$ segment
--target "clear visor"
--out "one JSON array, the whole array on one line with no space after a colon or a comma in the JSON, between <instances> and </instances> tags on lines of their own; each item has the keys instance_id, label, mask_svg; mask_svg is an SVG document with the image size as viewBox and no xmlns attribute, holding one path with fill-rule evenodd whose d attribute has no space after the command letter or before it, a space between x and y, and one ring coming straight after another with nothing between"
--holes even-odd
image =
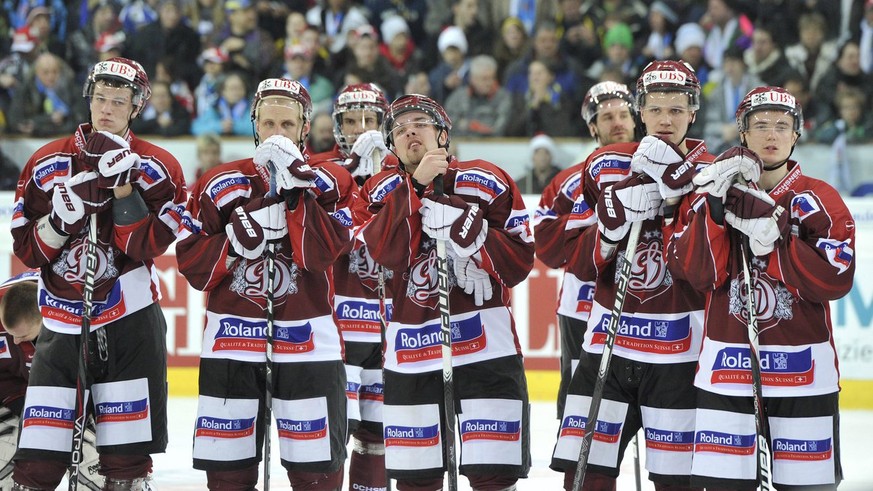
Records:
<instances>
[{"instance_id":1,"label":"clear visor","mask_svg":"<svg viewBox=\"0 0 873 491\"><path fill-rule=\"evenodd\" d=\"M438 123L432 118L426 116L416 117L416 118L395 124L391 130L390 135L394 141L408 132L413 131L417 132L422 130L429 126L438 126Z\"/></svg>"},{"instance_id":2,"label":"clear visor","mask_svg":"<svg viewBox=\"0 0 873 491\"><path fill-rule=\"evenodd\" d=\"M795 130L795 120L794 116L789 110L769 109L755 112L747 116L746 126L745 130L751 133L761 134L773 132L781 135L793 133Z\"/></svg>"}]
</instances>

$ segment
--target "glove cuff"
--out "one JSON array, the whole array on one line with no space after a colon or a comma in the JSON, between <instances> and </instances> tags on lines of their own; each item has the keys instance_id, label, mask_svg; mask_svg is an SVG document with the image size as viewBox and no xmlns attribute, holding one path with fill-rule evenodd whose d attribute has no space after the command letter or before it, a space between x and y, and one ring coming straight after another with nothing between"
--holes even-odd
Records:
<instances>
[{"instance_id":1,"label":"glove cuff","mask_svg":"<svg viewBox=\"0 0 873 491\"><path fill-rule=\"evenodd\" d=\"M467 247L463 247L457 244L451 240L452 248L459 257L466 258L471 256L481 249L486 239L488 226L487 222L483 221L482 227L479 233L471 244Z\"/></svg>"}]
</instances>

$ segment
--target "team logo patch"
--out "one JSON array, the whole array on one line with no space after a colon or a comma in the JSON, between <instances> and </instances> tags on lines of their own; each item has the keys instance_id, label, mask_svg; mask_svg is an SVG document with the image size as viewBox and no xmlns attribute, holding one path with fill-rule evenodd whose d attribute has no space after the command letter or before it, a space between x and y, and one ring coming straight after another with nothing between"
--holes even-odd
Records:
<instances>
[{"instance_id":1,"label":"team logo patch","mask_svg":"<svg viewBox=\"0 0 873 491\"><path fill-rule=\"evenodd\" d=\"M96 405L96 419L97 423L123 422L130 421L142 420L148 417L149 409L147 399L132 401L108 402L101 403Z\"/></svg>"},{"instance_id":2,"label":"team logo patch","mask_svg":"<svg viewBox=\"0 0 873 491\"><path fill-rule=\"evenodd\" d=\"M277 418L277 426L279 437L296 440L313 440L323 438L327 436L327 422L326 418L319 418L311 420L298 420Z\"/></svg>"},{"instance_id":3,"label":"team logo patch","mask_svg":"<svg viewBox=\"0 0 873 491\"><path fill-rule=\"evenodd\" d=\"M792 198L790 207L792 216L797 218L802 221L809 216L817 212L822 211L816 199L807 193L803 193L797 195Z\"/></svg>"},{"instance_id":4,"label":"team logo patch","mask_svg":"<svg viewBox=\"0 0 873 491\"><path fill-rule=\"evenodd\" d=\"M643 84L645 88L653 84L660 85L671 85L684 86L687 78L686 74L680 71L674 70L656 70L643 74Z\"/></svg>"},{"instance_id":5,"label":"team logo patch","mask_svg":"<svg viewBox=\"0 0 873 491\"><path fill-rule=\"evenodd\" d=\"M140 167L140 172L138 182L143 189L148 189L165 180L167 176L162 167L158 164L151 160L141 160Z\"/></svg>"},{"instance_id":6,"label":"team logo patch","mask_svg":"<svg viewBox=\"0 0 873 491\"><path fill-rule=\"evenodd\" d=\"M601 182L600 174L624 177L630 168L630 158L620 158L613 154L607 154L596 159L589 165L588 172L591 178L596 182Z\"/></svg>"},{"instance_id":7,"label":"team logo patch","mask_svg":"<svg viewBox=\"0 0 873 491\"><path fill-rule=\"evenodd\" d=\"M360 389L359 396L361 400L379 401L383 401L384 390L383 385L379 383L367 385L362 385Z\"/></svg>"},{"instance_id":8,"label":"team logo patch","mask_svg":"<svg viewBox=\"0 0 873 491\"><path fill-rule=\"evenodd\" d=\"M56 183L64 180L70 173L70 168L71 158L68 156L57 156L42 162L35 166L33 172L33 179L36 185L42 190L48 192Z\"/></svg>"},{"instance_id":9,"label":"team logo patch","mask_svg":"<svg viewBox=\"0 0 873 491\"><path fill-rule=\"evenodd\" d=\"M72 302L52 296L45 289L41 289L39 293L42 317L68 324L77 324L81 323L82 307L82 302ZM126 307L121 289L121 283L117 282L110 291L107 299L103 302L95 302L92 307L92 325L105 324L123 316L126 312Z\"/></svg>"},{"instance_id":10,"label":"team logo patch","mask_svg":"<svg viewBox=\"0 0 873 491\"><path fill-rule=\"evenodd\" d=\"M316 169L315 174L315 178L312 180L321 195L334 189L334 185L331 179L326 176L322 171Z\"/></svg>"},{"instance_id":11,"label":"team logo patch","mask_svg":"<svg viewBox=\"0 0 873 491\"><path fill-rule=\"evenodd\" d=\"M530 230L530 214L525 210L513 210L504 225L505 230L512 235L517 235L522 238L525 242L532 242L533 240Z\"/></svg>"},{"instance_id":12,"label":"team logo patch","mask_svg":"<svg viewBox=\"0 0 873 491\"><path fill-rule=\"evenodd\" d=\"M292 354L312 352L315 349L314 344L314 336L312 328L309 322L299 326L285 326L277 327L274 332L274 349L276 353Z\"/></svg>"},{"instance_id":13,"label":"team logo patch","mask_svg":"<svg viewBox=\"0 0 873 491\"><path fill-rule=\"evenodd\" d=\"M460 432L462 441L482 440L514 441L518 441L520 436L520 421L508 421L484 419L466 420L461 425Z\"/></svg>"},{"instance_id":14,"label":"team logo patch","mask_svg":"<svg viewBox=\"0 0 873 491\"><path fill-rule=\"evenodd\" d=\"M212 351L240 351L261 352L265 350L266 327L266 322L254 322L238 318L230 317L226 317L219 320L220 325L215 335Z\"/></svg>"},{"instance_id":15,"label":"team logo patch","mask_svg":"<svg viewBox=\"0 0 873 491\"><path fill-rule=\"evenodd\" d=\"M533 221L535 226L547 219L553 219L557 218L557 213L553 210L548 207L540 206L535 210Z\"/></svg>"},{"instance_id":16,"label":"team logo patch","mask_svg":"<svg viewBox=\"0 0 873 491\"><path fill-rule=\"evenodd\" d=\"M688 316L673 320L649 319L642 317L631 317L622 315L616 333L615 345L632 350L650 353L675 354L687 352L691 345L691 336L690 321ZM606 312L594 328L592 338L592 344L604 344L607 336L606 328L609 322L611 314Z\"/></svg>"},{"instance_id":17,"label":"team logo patch","mask_svg":"<svg viewBox=\"0 0 873 491\"><path fill-rule=\"evenodd\" d=\"M251 184L249 179L241 174L236 173L234 174L226 175L218 180L211 182L206 191L213 202L219 208L236 198L250 196L251 190Z\"/></svg>"},{"instance_id":18,"label":"team logo patch","mask_svg":"<svg viewBox=\"0 0 873 491\"><path fill-rule=\"evenodd\" d=\"M769 386L790 387L811 385L814 380L814 366L811 348L807 348L799 352L767 351L760 351L760 360L762 384ZM731 383L752 384L750 348L744 347L729 347L721 350L717 353L712 368L711 382L715 384L724 383Z\"/></svg>"},{"instance_id":19,"label":"team logo patch","mask_svg":"<svg viewBox=\"0 0 873 491\"><path fill-rule=\"evenodd\" d=\"M694 431L672 431L653 428L645 428L646 447L657 450L684 452L689 452L693 450L694 442Z\"/></svg>"},{"instance_id":20,"label":"team logo patch","mask_svg":"<svg viewBox=\"0 0 873 491\"><path fill-rule=\"evenodd\" d=\"M464 170L458 172L455 177L455 185L454 187L456 194L462 195L475 196L487 202L491 202L507 190L507 185L496 178L493 174L478 170Z\"/></svg>"},{"instance_id":21,"label":"team logo patch","mask_svg":"<svg viewBox=\"0 0 873 491\"><path fill-rule=\"evenodd\" d=\"M695 452L710 452L731 455L752 455L755 450L756 434L744 435L731 434L712 431L698 431L695 437Z\"/></svg>"},{"instance_id":22,"label":"team logo patch","mask_svg":"<svg viewBox=\"0 0 873 491\"><path fill-rule=\"evenodd\" d=\"M838 269L838 273L841 274L849 269L854 258L853 251L848 242L842 242L824 238L818 240L817 245L825 254L830 264Z\"/></svg>"},{"instance_id":23,"label":"team logo patch","mask_svg":"<svg viewBox=\"0 0 873 491\"><path fill-rule=\"evenodd\" d=\"M351 213L348 207L346 207L341 209L337 210L331 214L332 218L344 226L344 227L349 228L352 226L352 218Z\"/></svg>"},{"instance_id":24,"label":"team logo patch","mask_svg":"<svg viewBox=\"0 0 873 491\"><path fill-rule=\"evenodd\" d=\"M565 227L566 230L587 227L597 223L597 218L594 212L584 200L580 199L574 202L571 212L568 217Z\"/></svg>"},{"instance_id":25,"label":"team logo patch","mask_svg":"<svg viewBox=\"0 0 873 491\"><path fill-rule=\"evenodd\" d=\"M15 203L12 212L12 228L25 225L27 221L24 214L24 205L23 198L19 198Z\"/></svg>"},{"instance_id":26,"label":"team logo patch","mask_svg":"<svg viewBox=\"0 0 873 491\"><path fill-rule=\"evenodd\" d=\"M384 429L384 442L386 446L419 447L424 447L439 445L439 432L438 425L426 426L422 427L414 426L387 425Z\"/></svg>"},{"instance_id":27,"label":"team logo patch","mask_svg":"<svg viewBox=\"0 0 873 491\"><path fill-rule=\"evenodd\" d=\"M379 305L361 301L349 300L341 302L337 305L335 311L337 319L343 331L349 331L369 333L379 333L381 329L381 324L379 316Z\"/></svg>"},{"instance_id":28,"label":"team logo patch","mask_svg":"<svg viewBox=\"0 0 873 491\"><path fill-rule=\"evenodd\" d=\"M777 91L768 91L760 93L753 94L751 98L751 106L752 108L763 105L773 105L784 106L793 109L796 107L796 99L790 94Z\"/></svg>"},{"instance_id":29,"label":"team logo patch","mask_svg":"<svg viewBox=\"0 0 873 491\"><path fill-rule=\"evenodd\" d=\"M560 193L564 195L569 200L573 201L577 189L581 186L582 182L582 177L581 172L577 172L563 182L560 188Z\"/></svg>"},{"instance_id":30,"label":"team logo patch","mask_svg":"<svg viewBox=\"0 0 873 491\"><path fill-rule=\"evenodd\" d=\"M357 383L358 382L347 381L346 386L346 394L348 399L353 400L358 400L358 394L361 384Z\"/></svg>"},{"instance_id":31,"label":"team logo patch","mask_svg":"<svg viewBox=\"0 0 873 491\"><path fill-rule=\"evenodd\" d=\"M0 359L10 359L11 355L8 344L6 336L0 336Z\"/></svg>"},{"instance_id":32,"label":"team logo patch","mask_svg":"<svg viewBox=\"0 0 873 491\"><path fill-rule=\"evenodd\" d=\"M622 425L622 423L614 423L598 420L596 424L593 439L605 443L615 443L619 441ZM563 419L560 431L560 436L585 437L587 422L587 416L573 415L569 415Z\"/></svg>"},{"instance_id":33,"label":"team logo patch","mask_svg":"<svg viewBox=\"0 0 873 491\"><path fill-rule=\"evenodd\" d=\"M394 174L378 183L370 193L370 199L372 203L378 203L383 202L387 195L395 189L404 180L399 174Z\"/></svg>"},{"instance_id":34,"label":"team logo patch","mask_svg":"<svg viewBox=\"0 0 873 491\"><path fill-rule=\"evenodd\" d=\"M576 312L579 313L591 313L594 293L594 283L584 283L579 288L576 300L577 301Z\"/></svg>"},{"instance_id":35,"label":"team logo patch","mask_svg":"<svg viewBox=\"0 0 873 491\"><path fill-rule=\"evenodd\" d=\"M831 459L833 449L832 448L831 439L813 440L802 440L779 438L773 439L773 458L781 460L802 461L822 461Z\"/></svg>"},{"instance_id":36,"label":"team logo patch","mask_svg":"<svg viewBox=\"0 0 873 491\"><path fill-rule=\"evenodd\" d=\"M255 418L226 419L207 417L200 417L197 421L195 431L195 437L228 438L240 438L250 436L254 433L254 424Z\"/></svg>"},{"instance_id":37,"label":"team logo patch","mask_svg":"<svg viewBox=\"0 0 873 491\"><path fill-rule=\"evenodd\" d=\"M36 426L41 426L66 429L73 429L74 410L67 408L61 408L49 406L28 406L22 415L23 427Z\"/></svg>"},{"instance_id":38,"label":"team logo patch","mask_svg":"<svg viewBox=\"0 0 873 491\"><path fill-rule=\"evenodd\" d=\"M396 354L398 363L410 363L441 358L441 324L433 324L415 329L399 329L395 341ZM451 323L451 332L452 352L453 356L458 356L473 353L484 350L487 344L484 328L479 315L477 314L471 318Z\"/></svg>"}]
</instances>

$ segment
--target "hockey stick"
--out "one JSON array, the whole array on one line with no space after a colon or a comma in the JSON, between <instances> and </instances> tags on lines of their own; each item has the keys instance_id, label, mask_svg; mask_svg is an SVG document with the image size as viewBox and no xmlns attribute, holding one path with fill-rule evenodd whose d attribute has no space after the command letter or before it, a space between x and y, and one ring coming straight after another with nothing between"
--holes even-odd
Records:
<instances>
[{"instance_id":1,"label":"hockey stick","mask_svg":"<svg viewBox=\"0 0 873 491\"><path fill-rule=\"evenodd\" d=\"M273 384L272 380L274 339L273 338L274 316L274 296L275 262L276 256L274 243L268 243L266 250L267 266L266 264L267 282L265 341L265 384L264 425L264 472L263 485L265 491L269 491L270 485L271 443L272 419L272 402ZM275 165L270 161L268 165L271 176L269 186L268 196L276 196Z\"/></svg>"},{"instance_id":2,"label":"hockey stick","mask_svg":"<svg viewBox=\"0 0 873 491\"><path fill-rule=\"evenodd\" d=\"M76 417L73 427L71 465L68 481L68 490L73 491L78 490L80 466L83 460L84 435L87 416L88 392L88 374L89 340L93 302L93 295L97 263L96 245L97 241L97 215L92 213L89 217L89 230L86 245L85 259L86 263L83 291L83 303L80 334L81 352L78 361L76 395L75 405Z\"/></svg>"},{"instance_id":3,"label":"hockey stick","mask_svg":"<svg viewBox=\"0 0 873 491\"><path fill-rule=\"evenodd\" d=\"M633 442L634 463L634 467L635 487L636 491L642 491L641 480L640 453L639 452L639 433L634 435Z\"/></svg>"},{"instance_id":4,"label":"hockey stick","mask_svg":"<svg viewBox=\"0 0 873 491\"><path fill-rule=\"evenodd\" d=\"M574 478L572 491L580 491L584 480L587 464L596 427L597 418L602 401L604 388L610 365L616 334L626 295L631 274L632 261L637 247L642 226L642 221L633 222L630 230L623 260L620 268L615 301L606 329L607 336L605 340L597 377L592 395Z\"/></svg>"},{"instance_id":5,"label":"hockey stick","mask_svg":"<svg viewBox=\"0 0 873 491\"><path fill-rule=\"evenodd\" d=\"M759 334L753 286L748 263L747 246L747 240L740 243L740 250L745 284L748 315L747 325L750 351L750 360L752 379L752 394L756 428L757 450L757 464L760 481L758 490L769 491L773 489L771 466L771 453L768 440L769 432L769 426L767 420L766 410L763 403L762 378L759 357Z\"/></svg>"},{"instance_id":6,"label":"hockey stick","mask_svg":"<svg viewBox=\"0 0 873 491\"><path fill-rule=\"evenodd\" d=\"M455 417L451 329L449 297L449 283L446 244L443 240L436 240L441 332L445 411L445 454L448 476L448 491L457 491L458 487L457 478L457 467L455 447ZM443 176L439 175L433 181L435 196L443 195Z\"/></svg>"}]
</instances>

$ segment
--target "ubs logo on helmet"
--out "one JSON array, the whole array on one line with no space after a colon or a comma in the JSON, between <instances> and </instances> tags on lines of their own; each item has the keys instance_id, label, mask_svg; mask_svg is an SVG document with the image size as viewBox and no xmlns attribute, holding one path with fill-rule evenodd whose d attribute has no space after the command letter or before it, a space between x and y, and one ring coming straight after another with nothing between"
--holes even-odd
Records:
<instances>
[{"instance_id":1,"label":"ubs logo on helmet","mask_svg":"<svg viewBox=\"0 0 873 491\"><path fill-rule=\"evenodd\" d=\"M664 70L659 70L646 73L643 77L643 85L646 86L653 84L667 84L680 86L685 85L687 78L686 74L680 71Z\"/></svg>"},{"instance_id":2,"label":"ubs logo on helmet","mask_svg":"<svg viewBox=\"0 0 873 491\"><path fill-rule=\"evenodd\" d=\"M94 72L94 77L107 76L118 76L130 81L135 80L136 75L136 71L134 68L122 63L107 61L98 63L95 67Z\"/></svg>"},{"instance_id":3,"label":"ubs logo on helmet","mask_svg":"<svg viewBox=\"0 0 873 491\"><path fill-rule=\"evenodd\" d=\"M262 81L258 88L257 92L259 93L266 90L275 90L273 89L285 90L293 94L299 94L301 86L299 82L294 80L280 79L268 79L263 81Z\"/></svg>"},{"instance_id":4,"label":"ubs logo on helmet","mask_svg":"<svg viewBox=\"0 0 873 491\"><path fill-rule=\"evenodd\" d=\"M753 94L751 98L751 106L753 107L761 105L777 105L786 106L792 108L796 108L796 102L794 97L788 93L776 91L768 91L763 93Z\"/></svg>"}]
</instances>

